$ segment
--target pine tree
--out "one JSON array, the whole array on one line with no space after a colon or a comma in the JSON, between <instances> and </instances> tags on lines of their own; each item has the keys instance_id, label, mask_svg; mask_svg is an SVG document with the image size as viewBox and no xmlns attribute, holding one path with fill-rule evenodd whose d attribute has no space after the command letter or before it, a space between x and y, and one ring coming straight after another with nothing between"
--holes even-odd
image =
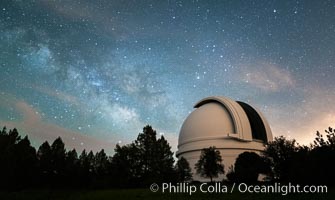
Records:
<instances>
[{"instance_id":1,"label":"pine tree","mask_svg":"<svg viewBox=\"0 0 335 200\"><path fill-rule=\"evenodd\" d=\"M74 149L67 152L65 158L65 174L68 185L69 184L74 186L77 183L79 174L78 170L80 166L80 165L77 153L75 149Z\"/></svg>"},{"instance_id":2,"label":"pine tree","mask_svg":"<svg viewBox=\"0 0 335 200\"><path fill-rule=\"evenodd\" d=\"M192 179L192 174L191 169L187 160L183 157L181 157L177 162L175 168L177 175L178 182L182 182L191 181Z\"/></svg>"},{"instance_id":3,"label":"pine tree","mask_svg":"<svg viewBox=\"0 0 335 200\"><path fill-rule=\"evenodd\" d=\"M174 165L173 151L172 153L171 148L164 136L160 136L162 137L157 140L155 147L156 145L156 156L153 161L155 165L154 171L157 173L158 177L161 177L161 180L157 180L156 182L163 182L172 181L174 170L173 163Z\"/></svg>"},{"instance_id":4,"label":"pine tree","mask_svg":"<svg viewBox=\"0 0 335 200\"><path fill-rule=\"evenodd\" d=\"M53 167L53 173L56 174L60 174L60 175L64 173L65 159L66 152L65 147L65 145L60 137L59 137L52 143L51 148L51 159Z\"/></svg>"},{"instance_id":5,"label":"pine tree","mask_svg":"<svg viewBox=\"0 0 335 200\"><path fill-rule=\"evenodd\" d=\"M53 168L51 151L51 147L47 141L45 141L39 148L37 153L37 157L39 162L39 171L42 183L44 183L41 185L49 184L50 182L51 176L53 172Z\"/></svg>"}]
</instances>

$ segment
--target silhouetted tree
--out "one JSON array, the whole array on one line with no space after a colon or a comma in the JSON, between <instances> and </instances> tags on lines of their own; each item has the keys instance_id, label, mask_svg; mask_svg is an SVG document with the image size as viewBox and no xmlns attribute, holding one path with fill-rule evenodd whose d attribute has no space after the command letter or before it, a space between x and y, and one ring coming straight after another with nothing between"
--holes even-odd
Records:
<instances>
[{"instance_id":1,"label":"silhouetted tree","mask_svg":"<svg viewBox=\"0 0 335 200\"><path fill-rule=\"evenodd\" d=\"M104 151L104 149L101 150L95 154L94 161L94 173L95 179L94 183L93 183L95 187L102 187L108 185L110 177L110 173L109 168L110 170L110 161L108 157Z\"/></svg>"},{"instance_id":2,"label":"silhouetted tree","mask_svg":"<svg viewBox=\"0 0 335 200\"><path fill-rule=\"evenodd\" d=\"M8 152L9 165L10 167L7 172L9 176L10 176L8 180L14 184L16 188L23 188L31 185L34 181L34 179L36 175L36 169L37 163L36 152L35 148L30 145L30 141L26 135L22 140L18 141L18 143L10 148Z\"/></svg>"},{"instance_id":3,"label":"silhouetted tree","mask_svg":"<svg viewBox=\"0 0 335 200\"><path fill-rule=\"evenodd\" d=\"M230 166L226 175L227 179L231 182L236 183L234 182L238 182L236 176L233 164L232 166Z\"/></svg>"},{"instance_id":4,"label":"silhouetted tree","mask_svg":"<svg viewBox=\"0 0 335 200\"><path fill-rule=\"evenodd\" d=\"M135 144L139 150L141 154L141 158L143 169L144 176L153 176L149 174L154 171L155 165L158 163L155 163L155 159L157 154L156 149L156 136L157 134L155 130L153 130L151 126L148 125L143 128L143 133L140 133L135 141Z\"/></svg>"},{"instance_id":5,"label":"silhouetted tree","mask_svg":"<svg viewBox=\"0 0 335 200\"><path fill-rule=\"evenodd\" d=\"M95 157L93 152L91 150L87 155L86 150L83 150L80 156L79 155L80 168L80 172L81 182L82 186L86 187L90 187L93 179L95 178L94 163L94 161Z\"/></svg>"},{"instance_id":6,"label":"silhouetted tree","mask_svg":"<svg viewBox=\"0 0 335 200\"><path fill-rule=\"evenodd\" d=\"M51 146L51 155L52 173L52 184L55 186L64 186L65 170L65 156L66 154L65 145L60 137L59 137L55 139Z\"/></svg>"},{"instance_id":7,"label":"silhouetted tree","mask_svg":"<svg viewBox=\"0 0 335 200\"><path fill-rule=\"evenodd\" d=\"M78 155L75 149L66 152L65 161L64 171L65 175L66 183L70 185L71 186L76 186L77 182L78 184L79 173L78 171L80 167L80 163L78 157Z\"/></svg>"},{"instance_id":8,"label":"silhouetted tree","mask_svg":"<svg viewBox=\"0 0 335 200\"><path fill-rule=\"evenodd\" d=\"M95 154L94 163L95 172L100 176L103 176L107 174L108 170L107 171L109 161L108 157L104 151L104 149L101 150Z\"/></svg>"},{"instance_id":9,"label":"silhouetted tree","mask_svg":"<svg viewBox=\"0 0 335 200\"><path fill-rule=\"evenodd\" d=\"M37 163L36 152L35 148L31 146L30 142L27 136L22 139L19 135L17 129L10 130L7 134L7 129L4 127L0 134L0 175L1 179L0 184L3 188L14 190L19 189L30 186L34 183L37 171L36 169Z\"/></svg>"},{"instance_id":10,"label":"silhouetted tree","mask_svg":"<svg viewBox=\"0 0 335 200\"><path fill-rule=\"evenodd\" d=\"M214 146L212 147L202 149L201 153L200 158L196 164L195 166L197 173L201 176L206 178L210 178L210 181L213 182L213 178L218 177L219 174L224 174L224 167L222 163L222 159L219 151Z\"/></svg>"},{"instance_id":11,"label":"silhouetted tree","mask_svg":"<svg viewBox=\"0 0 335 200\"><path fill-rule=\"evenodd\" d=\"M325 130L326 136L326 138L324 138L322 134L318 131L317 130L315 141L314 139L314 143L315 147L326 147L324 146L331 148L331 149L335 149L335 129L328 127L328 130Z\"/></svg>"},{"instance_id":12,"label":"silhouetted tree","mask_svg":"<svg viewBox=\"0 0 335 200\"><path fill-rule=\"evenodd\" d=\"M45 141L39 148L37 152L37 157L39 161L39 171L41 180L43 184L41 185L45 185L45 184L49 185L51 177L53 173L53 167L52 160L51 147L47 141Z\"/></svg>"},{"instance_id":13,"label":"silhouetted tree","mask_svg":"<svg viewBox=\"0 0 335 200\"><path fill-rule=\"evenodd\" d=\"M321 133L317 131L316 137L314 141L314 145L310 152L309 158L310 160L309 165L310 163L310 170L312 173L310 178L312 179L312 183L334 185L335 176L334 172L335 164L334 159L335 161L335 130L329 126L328 130L325 130L326 136L325 138Z\"/></svg>"},{"instance_id":14,"label":"silhouetted tree","mask_svg":"<svg viewBox=\"0 0 335 200\"><path fill-rule=\"evenodd\" d=\"M276 179L278 179L282 181L288 181L290 172L289 173L290 167L291 165L294 160L293 161L293 156L297 149L296 142L295 140L288 140L283 136L279 136L281 137L275 137L274 141L269 142L266 146L264 151L263 154L271 160L271 166L273 170L275 180Z\"/></svg>"},{"instance_id":15,"label":"silhouetted tree","mask_svg":"<svg viewBox=\"0 0 335 200\"><path fill-rule=\"evenodd\" d=\"M22 140L18 142L17 147L16 145L15 153L17 157L17 163L16 163L18 173L22 180L18 183L23 187L30 186L28 185L34 183L37 173L37 161L36 148L32 147L27 135Z\"/></svg>"},{"instance_id":16,"label":"silhouetted tree","mask_svg":"<svg viewBox=\"0 0 335 200\"><path fill-rule=\"evenodd\" d=\"M311 149L306 146L297 146L294 153L293 154L287 170L288 172L288 181L295 183L305 184L314 182L313 180L314 172L311 170L312 168L313 163L311 163L311 156L310 158Z\"/></svg>"},{"instance_id":17,"label":"silhouetted tree","mask_svg":"<svg viewBox=\"0 0 335 200\"><path fill-rule=\"evenodd\" d=\"M335 176L333 170L335 167L335 163L330 161L335 159L335 130L329 127L328 130L325 130L326 136L324 137L321 133L317 131L314 143L315 144L310 147L296 145L295 140L288 140L282 136L275 138L275 140L267 145L263 155L267 156L270 159L275 178L283 182L291 182L307 184L326 184L330 185L334 184Z\"/></svg>"},{"instance_id":18,"label":"silhouetted tree","mask_svg":"<svg viewBox=\"0 0 335 200\"><path fill-rule=\"evenodd\" d=\"M143 186L154 182L159 183L165 181L174 181L176 176L173 165L174 163L173 153L166 139L162 135L158 140L156 136L158 134L148 125L143 128L143 132L139 134L137 138L133 143L123 146L117 145L115 149L115 153L112 160L113 177L117 180L124 186L128 185L131 186L141 185Z\"/></svg>"},{"instance_id":19,"label":"silhouetted tree","mask_svg":"<svg viewBox=\"0 0 335 200\"><path fill-rule=\"evenodd\" d=\"M261 173L265 174L270 172L270 166L267 166L266 163L262 157L257 154L253 152L242 152L244 153L239 154L235 162L233 174L230 171L228 178L232 181L242 182L247 183L251 183L256 182L260 173Z\"/></svg>"},{"instance_id":20,"label":"silhouetted tree","mask_svg":"<svg viewBox=\"0 0 335 200\"><path fill-rule=\"evenodd\" d=\"M155 166L154 171L157 175L155 182L161 183L162 182L169 182L174 181L175 177L174 164L173 152L171 151L171 147L167 141L164 137L165 136L161 136L157 141L155 145L156 145L156 150L155 148L156 153L156 157L154 159Z\"/></svg>"},{"instance_id":21,"label":"silhouetted tree","mask_svg":"<svg viewBox=\"0 0 335 200\"><path fill-rule=\"evenodd\" d=\"M18 132L16 128L12 129L14 130L9 130L8 137L8 145L14 145L18 143L21 139L21 137Z\"/></svg>"},{"instance_id":22,"label":"silhouetted tree","mask_svg":"<svg viewBox=\"0 0 335 200\"><path fill-rule=\"evenodd\" d=\"M174 161L173 157L173 153L171 152L171 148L165 138L162 136L157 140L156 136L157 134L155 130L153 130L151 126L148 125L143 128L143 133L140 133L134 143L134 145L138 148L139 152L141 165L143 170L141 171L142 184L146 185L155 182L160 182L169 180L173 175L174 171L173 166Z\"/></svg>"},{"instance_id":23,"label":"silhouetted tree","mask_svg":"<svg viewBox=\"0 0 335 200\"><path fill-rule=\"evenodd\" d=\"M94 154L92 150L87 154L87 161L89 168L89 170L90 174L95 173L94 168L95 155Z\"/></svg>"},{"instance_id":24,"label":"silhouetted tree","mask_svg":"<svg viewBox=\"0 0 335 200\"><path fill-rule=\"evenodd\" d=\"M143 167L141 159L142 158L141 153L138 148L133 142L132 144L124 145L125 146L116 145L114 157L113 155L112 160L112 175L117 185L114 185L121 187L138 186L141 178L143 174Z\"/></svg>"},{"instance_id":25,"label":"silhouetted tree","mask_svg":"<svg viewBox=\"0 0 335 200\"><path fill-rule=\"evenodd\" d=\"M181 157L177 162L175 168L177 176L177 181L180 182L184 182L191 181L192 179L192 174L191 169L187 160L183 157Z\"/></svg>"},{"instance_id":26,"label":"silhouetted tree","mask_svg":"<svg viewBox=\"0 0 335 200\"><path fill-rule=\"evenodd\" d=\"M79 162L80 166L79 171L79 178L81 186L87 186L89 183L89 179L90 161L88 159L87 153L85 149L84 149L80 155L79 158Z\"/></svg>"}]
</instances>

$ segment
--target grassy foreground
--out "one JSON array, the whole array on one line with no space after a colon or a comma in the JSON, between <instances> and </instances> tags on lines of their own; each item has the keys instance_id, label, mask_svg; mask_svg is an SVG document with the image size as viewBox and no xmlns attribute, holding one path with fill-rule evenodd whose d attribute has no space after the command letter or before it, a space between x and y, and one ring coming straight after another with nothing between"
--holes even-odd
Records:
<instances>
[{"instance_id":1,"label":"grassy foreground","mask_svg":"<svg viewBox=\"0 0 335 200\"><path fill-rule=\"evenodd\" d=\"M156 199L163 200L174 199L172 200L192 199L196 200L215 199L223 199L227 200L240 199L253 199L257 200L268 199L274 200L278 199L327 199L331 200L335 199L335 189L330 190L327 194L291 194L284 196L277 194L244 194L236 192L232 193L224 194L206 194L198 192L194 194L190 195L186 194L173 194L158 192L154 193L147 189L112 189L110 190L26 190L18 192L0 192L0 199L9 200L13 199L22 200L68 200L108 200L119 199L126 200L124 199L139 200L141 199L146 200L151 200Z\"/></svg>"}]
</instances>

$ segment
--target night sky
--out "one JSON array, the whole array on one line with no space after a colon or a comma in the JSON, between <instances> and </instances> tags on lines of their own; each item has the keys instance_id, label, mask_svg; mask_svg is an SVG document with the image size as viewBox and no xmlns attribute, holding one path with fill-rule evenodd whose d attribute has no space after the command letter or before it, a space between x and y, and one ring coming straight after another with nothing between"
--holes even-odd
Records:
<instances>
[{"instance_id":1,"label":"night sky","mask_svg":"<svg viewBox=\"0 0 335 200\"><path fill-rule=\"evenodd\" d=\"M102 148L111 153L117 143L125 144L134 140L145 125L149 124L166 137L175 151L180 127L196 102L206 96L221 95L249 103L261 110L268 120L275 136L283 135L289 138L295 138L301 144L309 144L313 140L316 130L322 131L329 126L335 126L335 1L232 1L156 1L71 0L34 0L0 1L0 126L17 127L22 135L28 134L32 144L38 147L45 140L53 141L57 136L62 136L67 148L100 150Z\"/></svg>"}]
</instances>

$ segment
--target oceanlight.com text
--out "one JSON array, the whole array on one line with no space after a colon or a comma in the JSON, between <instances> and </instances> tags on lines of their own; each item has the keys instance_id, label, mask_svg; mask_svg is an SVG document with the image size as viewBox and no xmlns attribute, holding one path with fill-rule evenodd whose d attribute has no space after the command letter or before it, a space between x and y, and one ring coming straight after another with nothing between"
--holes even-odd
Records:
<instances>
[{"instance_id":1,"label":"oceanlight.com text","mask_svg":"<svg viewBox=\"0 0 335 200\"><path fill-rule=\"evenodd\" d=\"M292 183L285 184L275 183L271 184L267 184L255 185L243 183L234 183L230 185L224 184L220 182L217 182L212 184L208 183L204 183L197 185L192 184L188 183L178 183L174 184L170 183L163 183L160 185L154 183L150 186L150 190L153 192L161 191L163 193L186 193L191 195L197 192L206 193L230 193L237 192L242 193L269 194L274 193L283 195L287 195L293 193L327 193L328 189L326 185L308 185L290 184Z\"/></svg>"}]
</instances>

